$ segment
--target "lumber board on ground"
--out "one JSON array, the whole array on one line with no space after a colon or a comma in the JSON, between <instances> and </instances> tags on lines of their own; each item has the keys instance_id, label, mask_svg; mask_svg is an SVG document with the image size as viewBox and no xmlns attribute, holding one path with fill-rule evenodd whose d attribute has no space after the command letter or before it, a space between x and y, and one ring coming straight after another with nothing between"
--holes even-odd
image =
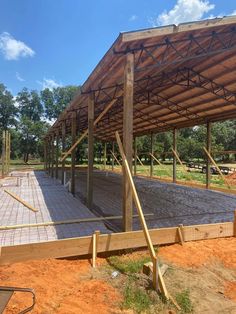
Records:
<instances>
[{"instance_id":1,"label":"lumber board on ground","mask_svg":"<svg viewBox=\"0 0 236 314\"><path fill-rule=\"evenodd\" d=\"M4 188L4 192L5 192L15 199L16 200L22 204L29 209L35 212L36 212L39 210L35 208L26 202L18 196L15 194L5 189Z\"/></svg>"},{"instance_id":2,"label":"lumber board on ground","mask_svg":"<svg viewBox=\"0 0 236 314\"><path fill-rule=\"evenodd\" d=\"M0 247L0 265L35 259L52 258L59 258L73 256L87 255L92 253L92 236L74 238L52 241L30 244L26 244L11 246ZM129 232L107 234L101 234L99 237L99 244L97 252L100 253L126 249L147 247L146 239L144 237L143 231L131 231ZM184 226L183 229L185 241L190 241L228 237L232 237L234 232L233 227L233 222L225 222L227 223L208 224L202 225ZM170 227L172 228L151 229L149 231L153 245L158 245L179 243L177 227Z\"/></svg>"}]
</instances>

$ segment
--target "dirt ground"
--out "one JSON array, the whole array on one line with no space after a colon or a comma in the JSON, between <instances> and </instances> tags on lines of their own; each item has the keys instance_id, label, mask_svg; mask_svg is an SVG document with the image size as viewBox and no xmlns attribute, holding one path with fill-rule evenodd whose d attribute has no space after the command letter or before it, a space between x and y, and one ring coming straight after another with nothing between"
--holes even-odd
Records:
<instances>
[{"instance_id":1,"label":"dirt ground","mask_svg":"<svg viewBox=\"0 0 236 314\"><path fill-rule=\"evenodd\" d=\"M125 277L121 275L114 279L111 278L111 271L107 259L99 257L97 261L99 266L94 271L91 267L90 261L86 259L52 259L19 263L0 267L0 285L12 285L22 287L32 287L36 293L36 306L32 313L41 313L45 314L54 313L64 314L81 313L94 313L98 314L113 313L136 313L132 310L121 310L121 304L123 299L122 290ZM162 262L168 264L169 268L166 273L165 278L166 285L170 293L175 297L176 293L185 289L189 289L191 301L193 305L193 313L236 313L236 238L228 238L185 243L183 247L178 244L158 248L158 254ZM31 301L26 298L22 298L19 294L14 296L9 304L6 314L18 313L20 309ZM124 260L137 260L141 257L147 255L147 251L138 251L124 255ZM177 313L173 306L167 305L159 308L158 313ZM147 313L157 313L155 310Z\"/></svg>"}]
</instances>

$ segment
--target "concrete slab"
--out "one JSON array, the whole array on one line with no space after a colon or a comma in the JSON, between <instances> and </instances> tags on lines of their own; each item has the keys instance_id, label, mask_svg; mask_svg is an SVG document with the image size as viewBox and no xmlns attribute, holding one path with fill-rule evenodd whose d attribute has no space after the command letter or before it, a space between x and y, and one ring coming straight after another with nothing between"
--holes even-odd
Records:
<instances>
[{"instance_id":1,"label":"concrete slab","mask_svg":"<svg viewBox=\"0 0 236 314\"><path fill-rule=\"evenodd\" d=\"M203 224L233 221L233 213L236 208L236 196L219 192L182 186L170 183L165 183L155 180L143 178L135 178L135 184L143 207L144 213L153 213L154 216L146 218L149 228L167 227L176 226L180 224L186 225ZM121 191L122 193L122 177L118 174L100 171L94 171L94 203L93 210L101 215L108 216L122 214ZM77 171L76 182L76 189L78 197L82 199L86 196L86 171ZM112 221L114 230L122 230L122 225L121 221ZM134 218L134 230L140 229L139 218Z\"/></svg>"},{"instance_id":2,"label":"concrete slab","mask_svg":"<svg viewBox=\"0 0 236 314\"><path fill-rule=\"evenodd\" d=\"M0 218L1 226L23 224L32 224L44 222L96 217L80 200L74 197L56 180L52 179L43 172L39 171L30 172L28 177L26 172L13 172L13 177L3 181L9 185L0 188ZM100 230L101 233L107 233L111 232L105 226L103 222L80 223L54 226L22 228L11 230L4 230L0 231L0 246L13 245L46 241L67 238L91 235L96 230ZM37 209L39 212L33 212L3 191L7 189L15 194ZM16 180L15 176L21 177L21 186L16 186Z\"/></svg>"}]
</instances>

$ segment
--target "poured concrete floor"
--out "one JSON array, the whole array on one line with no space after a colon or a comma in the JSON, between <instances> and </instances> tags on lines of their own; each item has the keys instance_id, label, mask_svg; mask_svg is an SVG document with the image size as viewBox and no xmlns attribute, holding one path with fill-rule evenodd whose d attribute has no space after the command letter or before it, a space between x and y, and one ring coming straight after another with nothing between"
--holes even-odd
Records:
<instances>
[{"instance_id":1,"label":"poured concrete floor","mask_svg":"<svg viewBox=\"0 0 236 314\"><path fill-rule=\"evenodd\" d=\"M139 178L135 178L135 183L143 208L144 213L152 213L154 216L147 216L146 219L149 228L166 227L176 226L180 224L187 225L212 223L233 221L233 213L236 208L236 196L219 192L182 186L170 183L165 183L155 180ZM105 216L118 215L122 215L122 177L118 174L110 172L94 171L94 212L98 213ZM85 171L77 171L76 176L76 186L77 196L84 200L86 195L86 178L87 176ZM121 220L109 222L114 230L118 231L122 230L122 225ZM133 229L135 230L140 229L139 219L135 217Z\"/></svg>"},{"instance_id":2,"label":"poured concrete floor","mask_svg":"<svg viewBox=\"0 0 236 314\"><path fill-rule=\"evenodd\" d=\"M58 181L49 177L42 171L29 172L29 179L26 172L16 172L12 173L12 178L4 179L2 188L0 186L0 225L5 226L23 224L32 224L44 222L95 217L81 201L70 194L65 187L61 185ZM69 238L90 235L96 230L100 230L101 233L109 233L109 231L102 222L87 222L83 223L68 224L53 226L34 227L20 228L12 230L0 230L0 246L13 245L26 243L30 243ZM11 191L38 210L38 212L34 212L24 206L5 192L4 189ZM21 181L21 186L16 186L17 176Z\"/></svg>"}]
</instances>

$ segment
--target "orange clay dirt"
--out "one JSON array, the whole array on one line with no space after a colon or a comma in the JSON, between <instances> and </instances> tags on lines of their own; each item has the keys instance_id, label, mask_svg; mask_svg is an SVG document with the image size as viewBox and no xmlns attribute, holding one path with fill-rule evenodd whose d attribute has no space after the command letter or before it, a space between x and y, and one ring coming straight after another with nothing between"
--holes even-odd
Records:
<instances>
[{"instance_id":1,"label":"orange clay dirt","mask_svg":"<svg viewBox=\"0 0 236 314\"><path fill-rule=\"evenodd\" d=\"M114 286L108 277L94 275L89 261L85 259L47 259L49 260L29 261L6 266L0 266L0 285L4 286L9 285L23 287L30 287L34 289L36 294L36 306L32 313L42 313L46 314L53 313L65 314L80 313L92 314L119 313L135 313L131 311L124 312L120 310L120 304L122 300L122 294L121 290ZM229 279L223 279L222 290L214 295L218 298L223 298L218 301L236 302L236 287L236 282L231 278L236 278L236 238L217 239L186 243L182 246L178 244L161 247L158 251L158 255L164 262L172 265L174 272L173 277L168 279L168 271L166 276L167 284L170 288L173 283L177 285L183 281L189 282L192 275L196 276L196 285L194 289L198 290L202 293L206 292L198 279L202 279L204 269L209 268L214 271L216 262L222 265L220 272L229 271L235 275L227 277ZM22 299L15 295L9 305L6 314L19 313L17 312L30 302L27 298ZM139 258L143 255L148 255L147 251L138 251L125 255L125 257L134 260ZM105 266L108 264L105 258L98 258L97 261L98 266ZM234 312L234 305L230 304L233 309L230 313L236 313L236 303ZM211 299L208 303L210 307L215 302ZM197 300L203 296L197 295ZM216 289L214 283L212 288ZM185 268L187 272L184 274Z\"/></svg>"}]
</instances>

